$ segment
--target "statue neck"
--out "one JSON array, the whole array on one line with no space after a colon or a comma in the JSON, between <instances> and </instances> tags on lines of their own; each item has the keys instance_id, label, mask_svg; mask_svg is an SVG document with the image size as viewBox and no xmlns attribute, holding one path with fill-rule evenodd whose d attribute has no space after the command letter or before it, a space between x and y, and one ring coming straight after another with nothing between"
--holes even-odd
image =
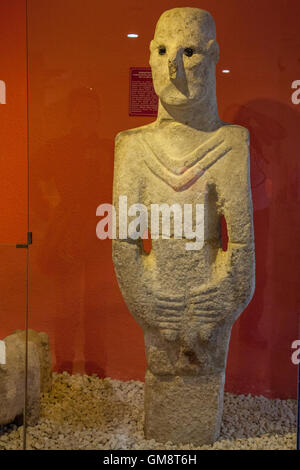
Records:
<instances>
[{"instance_id":1,"label":"statue neck","mask_svg":"<svg viewBox=\"0 0 300 470\"><path fill-rule=\"evenodd\" d=\"M182 107L167 105L159 100L158 115L156 121L158 125L169 122L178 122L193 128L205 132L215 131L222 124L218 114L217 103L215 93L214 96L207 97L207 99L188 107Z\"/></svg>"}]
</instances>

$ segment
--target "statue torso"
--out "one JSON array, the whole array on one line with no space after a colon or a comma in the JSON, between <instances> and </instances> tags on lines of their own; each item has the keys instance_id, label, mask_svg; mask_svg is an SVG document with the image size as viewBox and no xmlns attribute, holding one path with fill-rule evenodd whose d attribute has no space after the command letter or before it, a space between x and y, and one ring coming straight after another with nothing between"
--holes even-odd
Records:
<instances>
[{"instance_id":1,"label":"statue torso","mask_svg":"<svg viewBox=\"0 0 300 470\"><path fill-rule=\"evenodd\" d=\"M156 264L156 272L160 279L171 291L177 289L179 285L184 293L189 285L205 283L210 278L213 265L211 261L220 247L220 229L218 207L218 176L214 170L218 164L230 152L231 147L226 138L226 125L213 132L202 132L174 123L174 125L160 128L153 125L142 127L134 137L135 159L138 163L134 171L138 171L135 180L137 185L136 202L145 204L150 215L152 204L179 204L183 209L185 204L191 204L193 208L193 219L195 218L196 204L204 204L205 229L204 234L205 243L201 251L186 250L187 239L183 235L183 239L174 239L173 221L171 218L171 239L152 239L152 250L150 256ZM176 267L174 271L174 261Z\"/></svg>"}]
</instances>

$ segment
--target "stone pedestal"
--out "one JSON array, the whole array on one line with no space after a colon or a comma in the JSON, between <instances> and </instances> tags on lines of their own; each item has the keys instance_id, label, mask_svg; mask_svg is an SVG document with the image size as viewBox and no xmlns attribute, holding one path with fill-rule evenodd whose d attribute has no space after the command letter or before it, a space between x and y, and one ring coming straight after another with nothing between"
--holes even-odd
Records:
<instances>
[{"instance_id":1,"label":"stone pedestal","mask_svg":"<svg viewBox=\"0 0 300 470\"><path fill-rule=\"evenodd\" d=\"M201 445L213 443L219 436L222 417L225 373L209 376L184 377L180 376L154 376L148 369L145 379L145 422L144 429L146 438L162 442L170 441L174 443Z\"/></svg>"}]
</instances>

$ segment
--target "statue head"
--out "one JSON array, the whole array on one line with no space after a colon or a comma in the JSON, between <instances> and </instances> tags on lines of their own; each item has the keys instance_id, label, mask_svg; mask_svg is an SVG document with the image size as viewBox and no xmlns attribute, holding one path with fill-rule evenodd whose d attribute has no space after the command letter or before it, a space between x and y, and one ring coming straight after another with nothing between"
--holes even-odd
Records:
<instances>
[{"instance_id":1,"label":"statue head","mask_svg":"<svg viewBox=\"0 0 300 470\"><path fill-rule=\"evenodd\" d=\"M218 45L216 41L216 30L214 20L208 12L197 8L174 8L163 13L158 21L153 39L150 45L150 65L152 69L153 80L155 91L159 97L162 104L179 107L189 107L201 102L210 96L210 91L215 91L215 67L218 60L219 52Z\"/></svg>"}]
</instances>

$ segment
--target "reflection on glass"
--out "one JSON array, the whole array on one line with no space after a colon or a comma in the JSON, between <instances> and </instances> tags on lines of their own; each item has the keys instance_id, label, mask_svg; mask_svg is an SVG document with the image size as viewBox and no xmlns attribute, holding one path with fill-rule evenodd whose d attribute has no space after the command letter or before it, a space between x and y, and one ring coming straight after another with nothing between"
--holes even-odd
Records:
<instances>
[{"instance_id":1,"label":"reflection on glass","mask_svg":"<svg viewBox=\"0 0 300 470\"><path fill-rule=\"evenodd\" d=\"M101 203L111 203L114 138L119 131L149 124L154 118L128 116L130 67L149 67L148 49L155 23L163 10L175 6L168 1L147 6L136 0L118 4L112 17L110 4L105 5L97 0L28 0L29 25L30 193L30 225L34 238L30 251L30 328L49 335L54 375L52 391L43 393L39 429L29 428L29 436L40 433L36 443L43 448L102 448L114 445L120 448L140 445L135 436L142 440L142 420L143 384L145 360L142 332L129 315L117 285L111 261L111 245L109 240L101 241L96 238L96 209ZM271 11L267 2L259 2L254 8L251 2L203 0L201 7L212 12L217 21L221 51L217 80L221 119L249 128L251 136L251 167L256 249L256 290L254 299L233 329L229 355L226 392L262 395L271 398L296 398L296 370L290 360L290 346L295 339L299 304L298 272L299 244L299 162L298 153L299 111L290 101L290 84L297 79L298 27L295 0L293 11L284 7L284 1L273 2ZM282 410L291 410L284 432L295 432L295 402L281 402ZM14 289L7 290L6 279L3 288L14 304L20 296ZM7 317L8 327L0 339L12 331L12 315ZM136 30L136 24L139 28L139 41L127 41ZM115 422L115 434L105 435L110 422ZM86 436L86 427L96 439L90 442ZM137 423L128 432L127 421ZM264 414L272 433L276 432ZM103 377L123 380L116 383ZM225 418L232 415L228 406Z\"/></svg>"}]
</instances>

